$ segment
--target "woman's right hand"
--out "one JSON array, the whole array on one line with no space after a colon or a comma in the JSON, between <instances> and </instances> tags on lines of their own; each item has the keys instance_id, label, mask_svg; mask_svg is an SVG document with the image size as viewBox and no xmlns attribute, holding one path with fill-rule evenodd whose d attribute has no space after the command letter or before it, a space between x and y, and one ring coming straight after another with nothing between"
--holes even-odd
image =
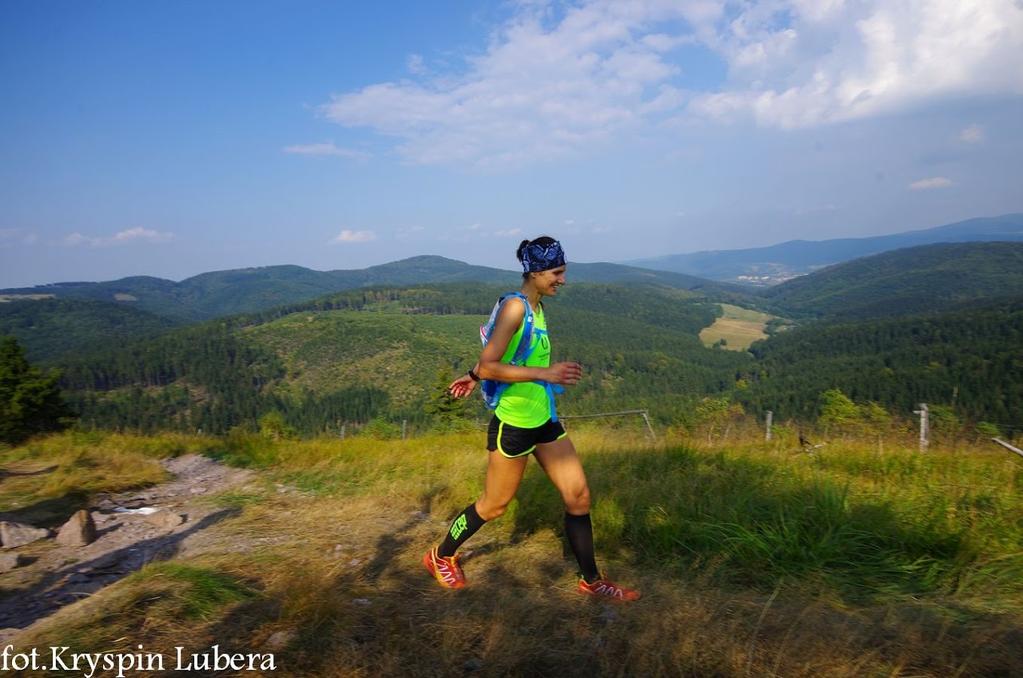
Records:
<instances>
[{"instance_id":1,"label":"woman's right hand","mask_svg":"<svg viewBox=\"0 0 1023 678\"><path fill-rule=\"evenodd\" d=\"M558 362L548 367L545 380L553 384L572 385L576 384L581 379L582 373L582 368L580 364L575 362Z\"/></svg>"},{"instance_id":2,"label":"woman's right hand","mask_svg":"<svg viewBox=\"0 0 1023 678\"><path fill-rule=\"evenodd\" d=\"M476 385L476 381L471 378L467 373L454 380L448 387L448 393L455 398L462 398L466 397L472 392Z\"/></svg>"}]
</instances>

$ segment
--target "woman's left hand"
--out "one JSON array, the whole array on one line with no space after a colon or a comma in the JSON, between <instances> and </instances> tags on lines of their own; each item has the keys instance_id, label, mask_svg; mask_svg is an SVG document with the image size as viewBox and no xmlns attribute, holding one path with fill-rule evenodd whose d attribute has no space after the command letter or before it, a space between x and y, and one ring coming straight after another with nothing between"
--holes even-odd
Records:
<instances>
[{"instance_id":1,"label":"woman's left hand","mask_svg":"<svg viewBox=\"0 0 1023 678\"><path fill-rule=\"evenodd\" d=\"M462 398L468 396L474 390L476 383L467 373L452 382L448 387L448 391L454 398Z\"/></svg>"}]
</instances>

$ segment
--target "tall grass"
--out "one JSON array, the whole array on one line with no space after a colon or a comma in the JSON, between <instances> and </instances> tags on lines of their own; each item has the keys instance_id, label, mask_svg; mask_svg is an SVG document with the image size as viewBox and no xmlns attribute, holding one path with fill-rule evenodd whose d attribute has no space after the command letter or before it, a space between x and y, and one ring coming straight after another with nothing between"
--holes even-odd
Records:
<instances>
[{"instance_id":1,"label":"tall grass","mask_svg":"<svg viewBox=\"0 0 1023 678\"><path fill-rule=\"evenodd\" d=\"M585 603L572 592L574 563L561 557L561 500L537 466L531 463L511 510L472 538L465 549L470 588L456 594L439 589L420 568L419 556L441 537L450 518L481 491L487 457L479 434L427 436L405 441L350 440L270 441L244 436L210 443L207 453L256 470L268 481L220 497L241 514L216 526L197 556L181 563L154 565L44 623L18 641L46 645L72 638L80 649L112 647L124 636L153 648L226 644L242 651L259 651L277 631L286 631L278 675L519 675L556 672L568 675L1011 675L1023 672L1018 646L1023 626L1023 463L993 447L926 452L852 441L832 444L811 455L793 451L790 441L709 443L675 437L654 444L628 432L573 426L572 435L591 483L598 561L615 576L644 589L645 599L627 608Z\"/></svg>"},{"instance_id":2,"label":"tall grass","mask_svg":"<svg viewBox=\"0 0 1023 678\"><path fill-rule=\"evenodd\" d=\"M813 454L794 453L786 442L732 444L721 448L694 440L651 443L624 433L609 438L604 430L584 427L573 430L595 498L593 513L599 551L609 557L723 585L769 591L780 585L805 587L813 592L827 591L851 602L883 601L927 595L1017 597L1023 590L1023 500L1020 493L1023 464L994 447L922 453L899 447L880 453L872 442L838 442ZM319 496L373 496L392 503L421 504L436 515L448 517L481 492L486 459L477 434L429 436L406 441L376 441L368 439L270 442L253 437L229 444L224 457L228 462L263 467L297 489ZM501 523L510 538L517 539L545 530L560 531L560 499L543 475L535 468L526 475L516 500Z\"/></svg>"}]
</instances>

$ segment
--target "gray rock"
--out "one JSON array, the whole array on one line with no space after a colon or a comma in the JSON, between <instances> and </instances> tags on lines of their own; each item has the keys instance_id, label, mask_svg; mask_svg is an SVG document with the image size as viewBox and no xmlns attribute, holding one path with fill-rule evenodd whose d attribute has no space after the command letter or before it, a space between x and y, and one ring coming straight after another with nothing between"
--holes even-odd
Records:
<instances>
[{"instance_id":1,"label":"gray rock","mask_svg":"<svg viewBox=\"0 0 1023 678\"><path fill-rule=\"evenodd\" d=\"M21 566L27 564L27 560L23 555L14 553L0 553L0 573L8 572Z\"/></svg>"},{"instance_id":2,"label":"gray rock","mask_svg":"<svg viewBox=\"0 0 1023 678\"><path fill-rule=\"evenodd\" d=\"M95 541L97 535L95 523L90 513L84 509L76 512L61 528L56 538L57 542L66 546L79 547L87 545Z\"/></svg>"},{"instance_id":3,"label":"gray rock","mask_svg":"<svg viewBox=\"0 0 1023 678\"><path fill-rule=\"evenodd\" d=\"M4 521L0 521L0 540L4 549L9 549L19 547L50 536L49 530L42 528L36 528L29 525L14 522Z\"/></svg>"},{"instance_id":4,"label":"gray rock","mask_svg":"<svg viewBox=\"0 0 1023 678\"><path fill-rule=\"evenodd\" d=\"M264 648L272 652L277 652L286 648L296 636L296 632L292 630L285 630L276 632L270 636L264 644Z\"/></svg>"},{"instance_id":5,"label":"gray rock","mask_svg":"<svg viewBox=\"0 0 1023 678\"><path fill-rule=\"evenodd\" d=\"M157 527L163 529L172 529L180 525L184 522L184 517L179 514L165 510L161 510L146 516L144 520Z\"/></svg>"}]
</instances>

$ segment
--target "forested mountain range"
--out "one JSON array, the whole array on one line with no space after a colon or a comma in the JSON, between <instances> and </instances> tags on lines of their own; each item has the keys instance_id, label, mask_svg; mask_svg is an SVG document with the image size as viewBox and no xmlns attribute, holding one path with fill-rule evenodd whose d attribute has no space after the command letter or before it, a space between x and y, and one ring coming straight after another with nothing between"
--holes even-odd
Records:
<instances>
[{"instance_id":1,"label":"forested mountain range","mask_svg":"<svg viewBox=\"0 0 1023 678\"><path fill-rule=\"evenodd\" d=\"M627 262L633 265L666 271L673 271L715 280L770 285L835 264L892 250L931 244L982 241L1023 241L1023 214L1009 214L1001 216L971 219L929 229L904 232L886 236L835 239L820 241L793 240L767 247L732 250L722 250L670 255Z\"/></svg>"},{"instance_id":2,"label":"forested mountain range","mask_svg":"<svg viewBox=\"0 0 1023 678\"><path fill-rule=\"evenodd\" d=\"M576 285L547 303L555 359L573 359L585 364L585 379L558 400L563 415L646 407L661 423L693 423L705 398L734 400L756 415L770 408L779 418L812 421L819 411L821 392L838 387L859 402L874 401L896 416L907 417L919 401L946 406L963 420L1023 424L1023 299L982 309L833 324L810 323L753 345L750 353L704 348L697 338L699 329L711 323L719 310L716 304L691 298L684 292L658 286ZM276 410L297 430L307 434L334 429L340 422L365 421L374 417L425 422L437 411L446 382L472 364L478 354L477 328L502 288L470 285L364 289L337 294L285 312L268 312L199 324L66 362L63 382L86 425L223 432L235 425L253 425L266 412ZM476 398L465 405L466 416L485 416Z\"/></svg>"},{"instance_id":3,"label":"forested mountain range","mask_svg":"<svg viewBox=\"0 0 1023 678\"><path fill-rule=\"evenodd\" d=\"M456 282L499 283L508 286L519 286L521 278L518 272L473 265L439 256L424 255L357 270L316 271L293 265L239 269L205 273L177 282L151 277L132 277L106 282L71 282L2 290L0 296L51 295L59 299L87 299L110 302L139 309L180 322L194 322L233 314L253 312L284 305L304 302L334 292L369 286L396 286ZM581 282L645 282L738 298L746 294L742 287L713 282L687 275L605 263L572 264L569 279Z\"/></svg>"},{"instance_id":4,"label":"forested mountain range","mask_svg":"<svg viewBox=\"0 0 1023 678\"><path fill-rule=\"evenodd\" d=\"M846 320L953 310L978 301L1023 296L1023 243L986 242L930 245L897 250L836 265L765 290L761 294L776 311L791 317L808 317Z\"/></svg>"},{"instance_id":5,"label":"forested mountain range","mask_svg":"<svg viewBox=\"0 0 1023 678\"><path fill-rule=\"evenodd\" d=\"M133 427L145 430L162 427L223 433L234 425L251 424L266 411L279 410L295 429L308 433L326 430L339 423L377 416L423 421L453 375L468 368L479 354L478 328L503 287L469 284L405 288L375 288L344 292L281 312L269 312L204 323L66 361L63 382L85 425ZM651 408L656 416L668 419L704 394L726 393L752 361L748 354L706 350L697 337L700 328L712 323L720 308L687 292L655 285L576 285L546 303L556 359L576 359L588 366L585 379L559 402L566 412L620 406L623 402ZM475 398L465 406L482 417L480 402Z\"/></svg>"},{"instance_id":6,"label":"forested mountain range","mask_svg":"<svg viewBox=\"0 0 1023 678\"><path fill-rule=\"evenodd\" d=\"M556 359L575 359L587 366L585 380L558 401L566 413L644 407L662 422L690 423L706 397L739 403L754 414L771 408L779 417L815 418L823 391L837 387L861 402L871 400L904 417L922 400L954 408L964 420L1023 423L1023 266L1023 243L964 243L907 248L831 267L764 292L761 296L677 274L665 274L607 264L572 264L569 285L547 303ZM477 331L499 293L518 286L520 275L488 268L489 284L475 282L473 267L436 256L396 262L386 274L413 282L350 289L193 324L109 301L63 298L0 304L0 332L17 336L35 359L63 368L66 393L86 426L223 431L237 425L254 426L262 415L277 410L296 431L315 434L345 422L377 418L428 421L451 404L442 402L443 385L479 355ZM702 347L697 335L720 315L719 302L766 309L796 324L741 353ZM231 277L213 273L199 286L222 299L203 308L224 308L230 299ZM252 301L273 278L241 276L240 286ZM422 283L418 277L464 277L470 282ZM474 398L463 415L483 417L479 401ZM384 276L388 267L375 267L374 275Z\"/></svg>"},{"instance_id":7,"label":"forested mountain range","mask_svg":"<svg viewBox=\"0 0 1023 678\"><path fill-rule=\"evenodd\" d=\"M302 307L314 299L329 299L332 293L375 286L400 286L462 282L475 282L500 285L503 290L516 289L521 283L520 273L476 266L438 256L421 256L356 271L319 272L295 266L282 266L207 273L176 283L155 278L137 277L102 283L69 283L3 291L7 295L53 295L57 298L15 300L0 304L0 334L14 335L26 348L30 360L49 362L58 361L64 356L87 351L94 341L123 340L151 336L167 328L229 315L268 312L276 316ZM692 292L692 296L745 305L759 303L746 289L683 275L604 263L580 263L570 265L569 281L629 284L653 284Z\"/></svg>"}]
</instances>

